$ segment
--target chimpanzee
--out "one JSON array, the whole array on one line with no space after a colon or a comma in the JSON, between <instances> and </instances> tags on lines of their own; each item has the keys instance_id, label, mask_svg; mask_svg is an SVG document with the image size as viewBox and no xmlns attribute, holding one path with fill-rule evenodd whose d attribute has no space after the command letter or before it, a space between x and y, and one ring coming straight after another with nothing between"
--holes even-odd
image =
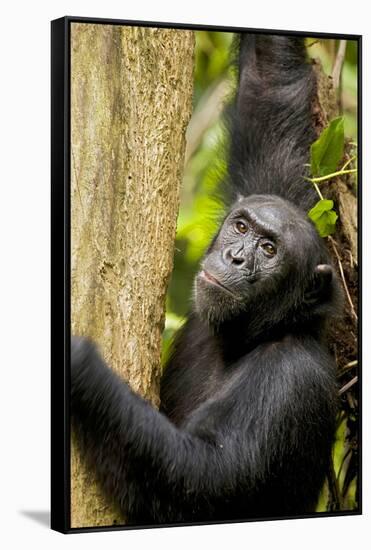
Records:
<instances>
[{"instance_id":1,"label":"chimpanzee","mask_svg":"<svg viewBox=\"0 0 371 550\"><path fill-rule=\"evenodd\" d=\"M83 338L72 338L71 363L71 406L73 425L78 432L83 452L95 469L104 489L114 497L131 524L161 524L216 521L304 515L314 511L330 463L337 408L337 388L334 362L326 344L326 325L342 304L340 286L325 247L306 213L316 200L315 192L305 178L310 146L315 138L312 115L316 81L302 38L244 33L239 36L238 83L236 95L226 114L229 135L228 170L222 185L228 212L205 254L194 282L194 297L191 312L176 338L161 383L161 408L157 410L136 394L105 364L94 344Z\"/></svg>"}]
</instances>

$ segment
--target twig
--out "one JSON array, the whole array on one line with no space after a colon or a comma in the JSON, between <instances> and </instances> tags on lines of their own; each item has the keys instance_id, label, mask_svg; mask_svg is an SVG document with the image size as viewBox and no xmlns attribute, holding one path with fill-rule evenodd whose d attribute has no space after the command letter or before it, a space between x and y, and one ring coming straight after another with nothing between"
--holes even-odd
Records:
<instances>
[{"instance_id":1,"label":"twig","mask_svg":"<svg viewBox=\"0 0 371 550\"><path fill-rule=\"evenodd\" d=\"M358 376L355 376L346 384L339 390L339 395L341 395L347 391L355 384L358 382Z\"/></svg>"},{"instance_id":2,"label":"twig","mask_svg":"<svg viewBox=\"0 0 371 550\"><path fill-rule=\"evenodd\" d=\"M347 170L340 170L327 175L321 177L309 178L303 178L313 183L320 183L336 177L351 173L356 173L358 169L349 169Z\"/></svg>"},{"instance_id":3,"label":"twig","mask_svg":"<svg viewBox=\"0 0 371 550\"><path fill-rule=\"evenodd\" d=\"M345 291L351 310L352 313L356 321L357 320L358 322L358 317L355 310L346 282L344 273L342 265L341 259L334 241L332 237L328 237L332 245L335 254L337 258L340 272L343 284Z\"/></svg>"},{"instance_id":4,"label":"twig","mask_svg":"<svg viewBox=\"0 0 371 550\"><path fill-rule=\"evenodd\" d=\"M352 161L354 161L357 157L357 155L354 155L354 156L347 160L341 169L342 172Z\"/></svg>"},{"instance_id":5,"label":"twig","mask_svg":"<svg viewBox=\"0 0 371 550\"><path fill-rule=\"evenodd\" d=\"M341 72L345 57L347 41L345 40L340 40L338 49L335 61L333 67L332 71L332 75L333 83L336 90L339 87L340 79Z\"/></svg>"},{"instance_id":6,"label":"twig","mask_svg":"<svg viewBox=\"0 0 371 550\"><path fill-rule=\"evenodd\" d=\"M358 360L355 360L348 363L338 371L337 376L339 378L340 378L345 374L349 372L349 370L350 370L358 366Z\"/></svg>"},{"instance_id":7,"label":"twig","mask_svg":"<svg viewBox=\"0 0 371 550\"><path fill-rule=\"evenodd\" d=\"M356 404L354 399L351 393L349 391L346 395L347 400L350 407L353 411L356 411L357 407L357 404Z\"/></svg>"},{"instance_id":8,"label":"twig","mask_svg":"<svg viewBox=\"0 0 371 550\"><path fill-rule=\"evenodd\" d=\"M343 368L346 369L351 368L358 365L358 360L353 360L355 361L352 361L346 364Z\"/></svg>"},{"instance_id":9,"label":"twig","mask_svg":"<svg viewBox=\"0 0 371 550\"><path fill-rule=\"evenodd\" d=\"M349 256L350 266L353 270L354 266L354 260L351 250L349 250L347 251Z\"/></svg>"},{"instance_id":10,"label":"twig","mask_svg":"<svg viewBox=\"0 0 371 550\"><path fill-rule=\"evenodd\" d=\"M324 197L323 196L317 184L318 183L313 182L314 187L321 200L323 200Z\"/></svg>"}]
</instances>

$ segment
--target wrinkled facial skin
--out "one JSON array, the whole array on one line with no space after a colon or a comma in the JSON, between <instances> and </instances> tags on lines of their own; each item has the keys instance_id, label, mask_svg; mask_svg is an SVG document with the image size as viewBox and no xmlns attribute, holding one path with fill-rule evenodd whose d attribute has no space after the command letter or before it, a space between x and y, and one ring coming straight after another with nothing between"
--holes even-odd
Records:
<instances>
[{"instance_id":1,"label":"wrinkled facial skin","mask_svg":"<svg viewBox=\"0 0 371 550\"><path fill-rule=\"evenodd\" d=\"M296 208L279 197L259 195L253 195L246 199L242 199L235 204L227 216L201 264L201 268L195 280L195 299L196 311L210 322L219 322L233 317L255 305L259 306L259 298L264 297L265 302L272 296L282 293L289 277L295 279L295 274L302 262L307 262L311 244L319 241L314 228Z\"/></svg>"}]
</instances>

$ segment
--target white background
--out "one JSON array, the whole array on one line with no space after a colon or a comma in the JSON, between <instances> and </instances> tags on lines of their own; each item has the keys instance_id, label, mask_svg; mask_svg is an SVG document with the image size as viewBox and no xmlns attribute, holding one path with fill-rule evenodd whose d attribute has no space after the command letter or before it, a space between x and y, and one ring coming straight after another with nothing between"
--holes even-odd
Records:
<instances>
[{"instance_id":1,"label":"white background","mask_svg":"<svg viewBox=\"0 0 371 550\"><path fill-rule=\"evenodd\" d=\"M249 2L241 0L210 1L138 0L127 2L108 0L33 2L9 1L2 5L0 82L1 178L0 201L1 271L0 300L2 356L0 362L1 449L0 454L0 543L3 548L93 548L107 547L142 548L182 548L210 546L214 548L258 546L291 549L366 548L366 532L370 537L370 444L369 429L370 411L369 340L366 333L370 295L368 288L369 262L366 246L370 231L370 196L367 179L370 163L364 158L364 299L364 507L364 516L227 525L71 535L66 536L50 531L47 526L49 506L49 330L49 275L50 73L50 20L65 15L209 24L296 30L364 34L364 104L370 95L370 71L369 16L366 2L310 0L306 2L284 0ZM363 152L370 151L369 129L364 135ZM364 121L371 119L367 103L364 107Z\"/></svg>"}]
</instances>

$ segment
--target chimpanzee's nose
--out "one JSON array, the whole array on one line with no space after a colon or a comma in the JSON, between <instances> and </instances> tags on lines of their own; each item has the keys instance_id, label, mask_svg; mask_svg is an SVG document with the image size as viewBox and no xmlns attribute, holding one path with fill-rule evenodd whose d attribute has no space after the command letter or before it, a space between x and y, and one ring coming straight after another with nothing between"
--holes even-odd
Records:
<instances>
[{"instance_id":1,"label":"chimpanzee's nose","mask_svg":"<svg viewBox=\"0 0 371 550\"><path fill-rule=\"evenodd\" d=\"M238 249L232 247L225 249L223 252L223 261L229 265L235 265L236 267L240 267L244 264L246 260L243 253L243 247L238 248Z\"/></svg>"}]
</instances>

